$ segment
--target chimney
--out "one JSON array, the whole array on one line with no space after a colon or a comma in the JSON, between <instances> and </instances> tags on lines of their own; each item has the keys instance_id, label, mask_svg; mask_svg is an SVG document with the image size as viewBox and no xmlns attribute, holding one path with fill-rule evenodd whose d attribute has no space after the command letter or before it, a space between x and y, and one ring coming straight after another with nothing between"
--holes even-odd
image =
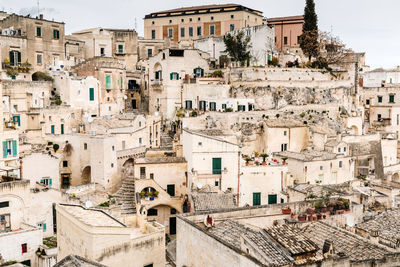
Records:
<instances>
[{"instance_id":1,"label":"chimney","mask_svg":"<svg viewBox=\"0 0 400 267\"><path fill-rule=\"evenodd\" d=\"M40 20L43 20L43 14L40 14L39 17Z\"/></svg>"}]
</instances>

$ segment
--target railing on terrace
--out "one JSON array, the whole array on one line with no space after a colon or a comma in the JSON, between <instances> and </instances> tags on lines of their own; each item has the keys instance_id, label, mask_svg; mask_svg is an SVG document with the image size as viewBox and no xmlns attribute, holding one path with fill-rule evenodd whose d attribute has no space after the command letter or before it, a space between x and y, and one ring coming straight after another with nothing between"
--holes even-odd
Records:
<instances>
[{"instance_id":1,"label":"railing on terrace","mask_svg":"<svg viewBox=\"0 0 400 267\"><path fill-rule=\"evenodd\" d=\"M145 146L141 146L141 147L134 148L122 150L120 150L116 152L117 158L121 158L132 157L140 156L146 152L146 148Z\"/></svg>"}]
</instances>

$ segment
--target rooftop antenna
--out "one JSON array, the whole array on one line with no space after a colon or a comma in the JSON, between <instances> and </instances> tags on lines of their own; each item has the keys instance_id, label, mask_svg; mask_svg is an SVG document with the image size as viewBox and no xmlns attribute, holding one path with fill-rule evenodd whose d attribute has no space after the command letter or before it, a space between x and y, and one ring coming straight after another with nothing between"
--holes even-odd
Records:
<instances>
[{"instance_id":1,"label":"rooftop antenna","mask_svg":"<svg viewBox=\"0 0 400 267\"><path fill-rule=\"evenodd\" d=\"M37 0L38 16L39 18L40 16L40 0Z\"/></svg>"},{"instance_id":2,"label":"rooftop antenna","mask_svg":"<svg viewBox=\"0 0 400 267\"><path fill-rule=\"evenodd\" d=\"M135 16L135 23L134 28L136 32L137 30L137 18Z\"/></svg>"}]
</instances>

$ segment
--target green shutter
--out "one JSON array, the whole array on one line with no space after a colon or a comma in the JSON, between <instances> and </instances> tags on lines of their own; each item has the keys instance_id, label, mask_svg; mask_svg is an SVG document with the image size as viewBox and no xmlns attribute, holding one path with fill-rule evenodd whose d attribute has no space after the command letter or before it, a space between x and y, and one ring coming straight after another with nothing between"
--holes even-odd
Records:
<instances>
[{"instance_id":1,"label":"green shutter","mask_svg":"<svg viewBox=\"0 0 400 267\"><path fill-rule=\"evenodd\" d=\"M40 183L44 184L44 179L42 179L41 178Z\"/></svg>"},{"instance_id":2,"label":"green shutter","mask_svg":"<svg viewBox=\"0 0 400 267\"><path fill-rule=\"evenodd\" d=\"M3 158L7 158L7 141L3 141Z\"/></svg>"},{"instance_id":3,"label":"green shutter","mask_svg":"<svg viewBox=\"0 0 400 267\"><path fill-rule=\"evenodd\" d=\"M212 173L215 174L221 174L221 158L213 158L212 161Z\"/></svg>"},{"instance_id":4,"label":"green shutter","mask_svg":"<svg viewBox=\"0 0 400 267\"><path fill-rule=\"evenodd\" d=\"M170 73L170 80L173 80L173 73Z\"/></svg>"},{"instance_id":5,"label":"green shutter","mask_svg":"<svg viewBox=\"0 0 400 267\"><path fill-rule=\"evenodd\" d=\"M277 202L277 196L276 194L274 195L268 195L268 204L276 204Z\"/></svg>"},{"instance_id":6,"label":"green shutter","mask_svg":"<svg viewBox=\"0 0 400 267\"><path fill-rule=\"evenodd\" d=\"M61 124L61 134L64 134L64 124Z\"/></svg>"},{"instance_id":7,"label":"green shutter","mask_svg":"<svg viewBox=\"0 0 400 267\"><path fill-rule=\"evenodd\" d=\"M94 88L89 88L90 98L89 97L90 101L94 101Z\"/></svg>"},{"instance_id":8,"label":"green shutter","mask_svg":"<svg viewBox=\"0 0 400 267\"><path fill-rule=\"evenodd\" d=\"M49 186L52 186L52 180L53 179L49 178Z\"/></svg>"},{"instance_id":9,"label":"green shutter","mask_svg":"<svg viewBox=\"0 0 400 267\"><path fill-rule=\"evenodd\" d=\"M12 140L12 151L13 149L12 153L13 157L16 157L17 155L17 142L16 140Z\"/></svg>"},{"instance_id":10,"label":"green shutter","mask_svg":"<svg viewBox=\"0 0 400 267\"><path fill-rule=\"evenodd\" d=\"M106 78L106 89L111 89L111 79L110 75L107 75Z\"/></svg>"},{"instance_id":11,"label":"green shutter","mask_svg":"<svg viewBox=\"0 0 400 267\"><path fill-rule=\"evenodd\" d=\"M14 65L15 60L14 57L15 54L14 51L10 51L9 53L10 59L10 65Z\"/></svg>"},{"instance_id":12,"label":"green shutter","mask_svg":"<svg viewBox=\"0 0 400 267\"><path fill-rule=\"evenodd\" d=\"M55 132L55 126L53 125L51 125L51 134L54 134Z\"/></svg>"},{"instance_id":13,"label":"green shutter","mask_svg":"<svg viewBox=\"0 0 400 267\"><path fill-rule=\"evenodd\" d=\"M46 232L47 227L46 223L43 223L43 232Z\"/></svg>"},{"instance_id":14,"label":"green shutter","mask_svg":"<svg viewBox=\"0 0 400 267\"><path fill-rule=\"evenodd\" d=\"M253 206L257 206L261 205L261 193L253 193Z\"/></svg>"},{"instance_id":15,"label":"green shutter","mask_svg":"<svg viewBox=\"0 0 400 267\"><path fill-rule=\"evenodd\" d=\"M36 30L37 30L36 35L37 37L41 37L41 27L37 27Z\"/></svg>"},{"instance_id":16,"label":"green shutter","mask_svg":"<svg viewBox=\"0 0 400 267\"><path fill-rule=\"evenodd\" d=\"M21 64L21 52L18 51L17 53L18 57L18 62L16 63Z\"/></svg>"}]
</instances>

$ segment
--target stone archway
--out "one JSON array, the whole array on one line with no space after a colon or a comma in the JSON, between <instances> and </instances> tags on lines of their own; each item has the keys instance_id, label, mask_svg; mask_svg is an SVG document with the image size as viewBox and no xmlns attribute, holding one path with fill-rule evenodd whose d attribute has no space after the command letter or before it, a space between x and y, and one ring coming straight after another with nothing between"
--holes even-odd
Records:
<instances>
[{"instance_id":1,"label":"stone archway","mask_svg":"<svg viewBox=\"0 0 400 267\"><path fill-rule=\"evenodd\" d=\"M122 174L125 176L133 176L134 174L134 159L132 158L130 158L124 162L122 166Z\"/></svg>"},{"instance_id":2,"label":"stone archway","mask_svg":"<svg viewBox=\"0 0 400 267\"><path fill-rule=\"evenodd\" d=\"M81 177L82 184L87 184L91 183L91 166L87 166L83 169Z\"/></svg>"},{"instance_id":3,"label":"stone archway","mask_svg":"<svg viewBox=\"0 0 400 267\"><path fill-rule=\"evenodd\" d=\"M353 134L355 135L359 135L359 130L357 126L353 125L351 128Z\"/></svg>"},{"instance_id":4,"label":"stone archway","mask_svg":"<svg viewBox=\"0 0 400 267\"><path fill-rule=\"evenodd\" d=\"M392 176L392 180L393 182L397 182L400 183L400 178L399 173L394 173Z\"/></svg>"}]
</instances>

